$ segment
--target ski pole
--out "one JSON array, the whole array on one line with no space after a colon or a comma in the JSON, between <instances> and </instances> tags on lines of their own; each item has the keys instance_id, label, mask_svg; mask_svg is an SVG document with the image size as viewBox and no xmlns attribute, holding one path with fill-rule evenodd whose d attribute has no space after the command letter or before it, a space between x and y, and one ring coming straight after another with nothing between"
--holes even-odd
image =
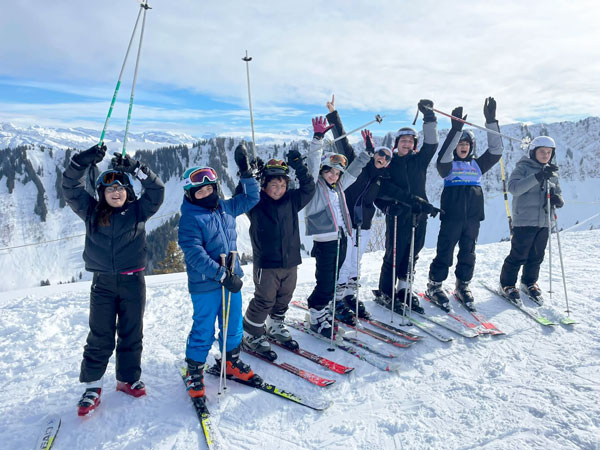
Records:
<instances>
[{"instance_id":1,"label":"ski pole","mask_svg":"<svg viewBox=\"0 0 600 450\"><path fill-rule=\"evenodd\" d=\"M255 136L254 127L253 114L251 97L251 93L249 73L249 63L252 59L252 57L249 57L246 49L246 55L242 59L246 64L247 83L248 89L248 93L249 107L251 127L252 136L253 150L253 156L256 160L256 151Z\"/></svg>"},{"instance_id":2,"label":"ski pole","mask_svg":"<svg viewBox=\"0 0 600 450\"><path fill-rule=\"evenodd\" d=\"M331 337L331 341L330 346L327 350L331 352L335 351L335 347L333 342L334 340L335 320L336 302L337 289L338 273L339 259L340 247L341 233L341 229L338 228L337 239L336 262L335 266L334 283L333 306L332 316Z\"/></svg>"},{"instance_id":3,"label":"ski pole","mask_svg":"<svg viewBox=\"0 0 600 450\"><path fill-rule=\"evenodd\" d=\"M549 180L546 180L546 204L547 210L548 232L548 236L549 258L549 289L550 299L552 299L552 256L551 235L552 231L551 224L551 210L550 193Z\"/></svg>"},{"instance_id":4,"label":"ski pole","mask_svg":"<svg viewBox=\"0 0 600 450\"><path fill-rule=\"evenodd\" d=\"M141 29L140 38L135 66L134 75L131 92L127 119L123 142L122 156L125 157L126 153L126 147L129 127L130 123L136 85L139 63L140 58L145 27L146 13L148 9L152 9L148 5L147 0L146 0L139 5L143 10L142 26Z\"/></svg>"},{"instance_id":5,"label":"ski pole","mask_svg":"<svg viewBox=\"0 0 600 450\"><path fill-rule=\"evenodd\" d=\"M444 112L429 106L423 106L426 108L452 119L471 126L484 131L490 133L512 140L520 143L521 148L525 149L529 144L532 138L526 137L521 139L515 138L487 128L474 124L463 119Z\"/></svg>"},{"instance_id":6,"label":"ski pole","mask_svg":"<svg viewBox=\"0 0 600 450\"><path fill-rule=\"evenodd\" d=\"M560 234L558 225L556 212L554 211L553 215L554 217L554 223L556 231L557 237L557 243L559 252L559 256L563 283L564 292L566 304L566 310L567 316L570 316L570 310L569 306L567 290L565 273L561 247L560 238Z\"/></svg>"},{"instance_id":7,"label":"ski pole","mask_svg":"<svg viewBox=\"0 0 600 450\"><path fill-rule=\"evenodd\" d=\"M355 292L356 298L356 311L355 309L356 317L356 323L357 325L356 330L356 334L358 338L360 322L359 321L359 293L360 271L360 261L361 257L360 248L360 234L361 226L357 224L356 233L357 260L356 262L357 264L356 288Z\"/></svg>"},{"instance_id":8,"label":"ski pole","mask_svg":"<svg viewBox=\"0 0 600 450\"><path fill-rule=\"evenodd\" d=\"M407 287L405 291L405 295L403 313L403 317L406 319L406 315L407 295L409 300L408 305L408 317L410 317L412 309L412 301L413 299L412 292L414 273L414 250L415 232L417 220L417 214L412 213L411 241L409 255L409 265L406 280L407 278ZM404 323L406 323L405 319Z\"/></svg>"},{"instance_id":9,"label":"ski pole","mask_svg":"<svg viewBox=\"0 0 600 450\"><path fill-rule=\"evenodd\" d=\"M225 352L223 351L225 348L225 342L223 342L222 352L221 359L221 364L219 376L219 386L218 395L221 395L226 388L225 377ZM225 299L226 297L225 292L225 288L226 287L222 286L222 322L224 327L225 321L225 316L226 306ZM222 253L220 255L220 263L221 267L226 267L226 254ZM223 340L225 340L226 332L225 334L222 329L221 331L223 334Z\"/></svg>"},{"instance_id":10,"label":"ski pole","mask_svg":"<svg viewBox=\"0 0 600 450\"><path fill-rule=\"evenodd\" d=\"M381 116L378 114L376 114L374 119L340 136L339 136L331 141L328 141L328 144L332 144L344 138L349 135L354 133L365 128L373 123L378 122L376 123L381 123L383 119L386 116Z\"/></svg>"},{"instance_id":11,"label":"ski pole","mask_svg":"<svg viewBox=\"0 0 600 450\"><path fill-rule=\"evenodd\" d=\"M394 313L394 306L396 290L396 256L397 234L397 217L398 216L394 215L393 228L393 246L392 253L393 257L392 266L392 288L391 311L391 323L393 323Z\"/></svg>"},{"instance_id":12,"label":"ski pole","mask_svg":"<svg viewBox=\"0 0 600 450\"><path fill-rule=\"evenodd\" d=\"M506 211L508 220L509 228L509 234L511 238L512 236L513 229L512 224L512 219L508 200L508 196L506 178L503 160L501 156L500 161L501 174L503 189L503 194L505 206Z\"/></svg>"}]
</instances>

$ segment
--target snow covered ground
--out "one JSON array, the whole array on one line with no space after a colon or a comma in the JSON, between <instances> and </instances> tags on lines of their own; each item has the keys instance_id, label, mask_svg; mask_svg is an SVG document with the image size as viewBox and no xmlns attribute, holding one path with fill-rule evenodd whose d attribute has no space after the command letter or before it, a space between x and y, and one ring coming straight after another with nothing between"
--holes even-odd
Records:
<instances>
[{"instance_id":1,"label":"snow covered ground","mask_svg":"<svg viewBox=\"0 0 600 450\"><path fill-rule=\"evenodd\" d=\"M330 388L320 388L245 354L244 358L264 379L307 398L334 401L332 406L322 414L232 382L222 400L216 398L218 382L206 375L209 406L227 448L248 449L427 449L431 448L458 449L599 449L600 443L600 297L598 293L600 230L565 233L561 234L572 314L580 323L572 327L542 327L502 300L490 294L475 282L473 286L480 310L508 335L501 337L457 338L449 345L427 337L407 351L369 340L373 345L396 353L403 369L396 373L385 373L341 351L327 352L325 343L293 331L301 346L356 369L352 375L338 375L284 350L279 351L280 359L338 381ZM3 449L32 448L47 413L60 413L63 423L55 444L55 449L176 449L205 448L198 422L175 365L183 358L186 337L191 325L191 303L188 296L185 273L147 277L148 288L142 375L150 394L137 400L115 391L113 360L108 367L101 407L87 419L76 417L76 403L82 391L78 381L79 364L87 331L89 282L2 292L0 299L0 444ZM509 243L479 245L476 279L495 284ZM382 253L369 253L363 258L363 292L368 300L377 283ZM314 284L314 260L305 258L299 274L297 298L305 299ZM555 292L551 303L558 312L564 308L557 247L553 247ZM417 288L422 290L433 250L425 248L417 265ZM367 301L367 307L380 319L389 321L389 314ZM244 308L253 290L251 277L245 276ZM544 290L548 289L548 265L545 261L539 282ZM290 308L289 317L303 318L304 310ZM547 307L542 312L552 317Z\"/></svg>"}]
</instances>

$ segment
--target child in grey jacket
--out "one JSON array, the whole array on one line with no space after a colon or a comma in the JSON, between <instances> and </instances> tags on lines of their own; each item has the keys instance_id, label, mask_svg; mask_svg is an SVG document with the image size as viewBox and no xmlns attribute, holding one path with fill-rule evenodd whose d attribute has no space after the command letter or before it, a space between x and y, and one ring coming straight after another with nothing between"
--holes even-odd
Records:
<instances>
[{"instance_id":1,"label":"child in grey jacket","mask_svg":"<svg viewBox=\"0 0 600 450\"><path fill-rule=\"evenodd\" d=\"M555 158L555 141L551 138L544 135L531 140L529 154L518 161L509 179L508 190L513 196L512 204L513 210L513 232L511 240L511 250L504 262L500 277L500 287L504 295L516 304L520 302L520 295L516 285L519 269L523 266L520 288L531 298L540 304L542 303L542 293L537 283L540 267L543 260L549 234L548 223L548 215L553 213L548 210L548 202L551 208L560 208L564 205L558 180L558 167L550 162Z\"/></svg>"}]
</instances>

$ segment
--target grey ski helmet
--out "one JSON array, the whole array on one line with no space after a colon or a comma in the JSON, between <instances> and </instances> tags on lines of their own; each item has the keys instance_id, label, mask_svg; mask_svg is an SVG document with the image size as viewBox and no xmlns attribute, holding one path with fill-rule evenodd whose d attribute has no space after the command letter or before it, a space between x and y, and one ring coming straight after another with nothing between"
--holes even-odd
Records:
<instances>
[{"instance_id":1,"label":"grey ski helmet","mask_svg":"<svg viewBox=\"0 0 600 450\"><path fill-rule=\"evenodd\" d=\"M413 137L414 140L413 151L417 151L418 138L418 134L416 130L414 128L410 127L404 127L399 129L396 135L395 141L394 144L394 149L398 147L398 143L401 136L406 135L414 136Z\"/></svg>"},{"instance_id":2,"label":"grey ski helmet","mask_svg":"<svg viewBox=\"0 0 600 450\"><path fill-rule=\"evenodd\" d=\"M536 149L540 147L545 147L552 148L552 155L551 160L554 159L556 146L555 142L552 137L546 136L538 136L531 141L529 145L529 157L532 159L536 159L535 156Z\"/></svg>"}]
</instances>

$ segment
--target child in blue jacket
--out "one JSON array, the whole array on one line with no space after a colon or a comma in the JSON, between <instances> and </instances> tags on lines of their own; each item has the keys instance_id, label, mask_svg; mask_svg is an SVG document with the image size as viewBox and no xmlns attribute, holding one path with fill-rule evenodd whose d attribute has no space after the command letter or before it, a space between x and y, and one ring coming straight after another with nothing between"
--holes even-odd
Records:
<instances>
[{"instance_id":1,"label":"child in blue jacket","mask_svg":"<svg viewBox=\"0 0 600 450\"><path fill-rule=\"evenodd\" d=\"M203 368L214 339L214 319L218 317L220 330L219 343L223 356L223 317L225 313L222 306L223 294L231 297L225 354L226 358L226 373L245 380L250 379L255 376L249 365L245 364L239 359L240 347L243 332L241 308L242 304L241 293L243 272L237 260L233 272L220 264L220 256L237 250L236 239L235 217L251 210L259 201L259 187L244 157L245 167L240 164L241 183L244 192L228 200L219 199L218 177L214 169L207 167L194 167L187 170L184 175L184 198L181 208L181 218L179 224L178 242L184 253L188 278L188 286L193 305L193 325L187 340L186 351L188 393L192 397L204 397ZM241 149L245 156L245 148Z\"/></svg>"}]
</instances>

